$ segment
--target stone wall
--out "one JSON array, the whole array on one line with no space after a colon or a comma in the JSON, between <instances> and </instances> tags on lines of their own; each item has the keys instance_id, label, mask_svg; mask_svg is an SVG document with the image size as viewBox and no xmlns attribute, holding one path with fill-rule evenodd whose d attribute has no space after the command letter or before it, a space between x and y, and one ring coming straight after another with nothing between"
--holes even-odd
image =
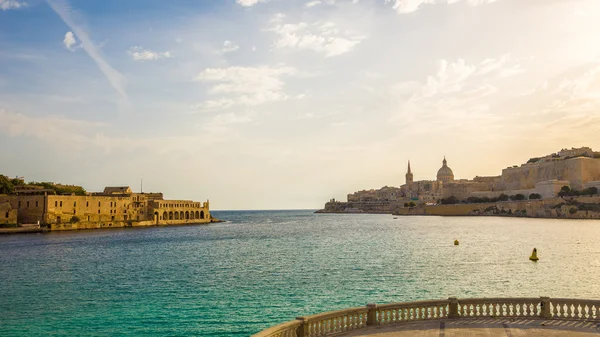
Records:
<instances>
[{"instance_id":1,"label":"stone wall","mask_svg":"<svg viewBox=\"0 0 600 337\"><path fill-rule=\"evenodd\" d=\"M17 219L18 213L17 209L13 208L9 201L1 201L0 199L0 224L17 224L18 220Z\"/></svg>"},{"instance_id":2,"label":"stone wall","mask_svg":"<svg viewBox=\"0 0 600 337\"><path fill-rule=\"evenodd\" d=\"M584 211L578 210L574 213L570 213L569 209L577 207L567 205L557 208L553 207L566 201L561 198L551 198L553 199L513 201L490 203L442 205L422 206L411 208L399 208L393 214L400 215L427 215L450 216L484 215L488 209L495 208L514 215L519 211L526 211L521 216L533 217L556 218L565 218L582 219L587 218L600 219L600 212ZM572 199L584 203L593 203L600 204L600 196L593 196L591 197L579 197Z\"/></svg>"},{"instance_id":3,"label":"stone wall","mask_svg":"<svg viewBox=\"0 0 600 337\"><path fill-rule=\"evenodd\" d=\"M45 211L45 196L41 195L34 195L28 196L24 195L16 196L10 195L12 196L6 196L0 197L0 202L9 202L12 208L18 211L16 223L23 224L36 224L38 221L43 222L43 215Z\"/></svg>"},{"instance_id":4,"label":"stone wall","mask_svg":"<svg viewBox=\"0 0 600 337\"><path fill-rule=\"evenodd\" d=\"M600 180L600 159L596 159L584 157L570 159L529 164L514 168L506 168L502 172L501 188L505 190L530 189L534 188L536 183L552 180L564 180L569 181L572 189L581 190L586 182Z\"/></svg>"},{"instance_id":5,"label":"stone wall","mask_svg":"<svg viewBox=\"0 0 600 337\"><path fill-rule=\"evenodd\" d=\"M379 213L390 214L404 203L400 201L378 201L356 202L347 202L331 201L326 203L324 209L316 212L321 213L358 213L356 212L365 213Z\"/></svg>"}]
</instances>

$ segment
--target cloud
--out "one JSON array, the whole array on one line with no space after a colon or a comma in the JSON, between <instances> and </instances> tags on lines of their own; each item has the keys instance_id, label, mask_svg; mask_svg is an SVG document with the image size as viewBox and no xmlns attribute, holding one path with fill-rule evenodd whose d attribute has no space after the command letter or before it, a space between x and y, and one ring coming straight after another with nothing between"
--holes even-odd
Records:
<instances>
[{"instance_id":1,"label":"cloud","mask_svg":"<svg viewBox=\"0 0 600 337\"><path fill-rule=\"evenodd\" d=\"M488 4L496 2L498 0L383 0L387 3L393 3L392 8L400 14L411 13L416 11L422 7L422 5L431 4L441 3L452 4L458 3L465 2L470 5L475 6L484 4Z\"/></svg>"},{"instance_id":2,"label":"cloud","mask_svg":"<svg viewBox=\"0 0 600 337\"><path fill-rule=\"evenodd\" d=\"M251 7L259 3L264 3L268 1L266 0L237 0L236 2L240 5L246 7Z\"/></svg>"},{"instance_id":3,"label":"cloud","mask_svg":"<svg viewBox=\"0 0 600 337\"><path fill-rule=\"evenodd\" d=\"M97 49L82 26L76 23L75 18L80 17L65 0L47 0L49 5L82 42L82 47L90 57L94 60L113 88L118 92L121 97L126 98L127 96L125 89L125 77L120 73L109 65L100 55Z\"/></svg>"},{"instance_id":4,"label":"cloud","mask_svg":"<svg viewBox=\"0 0 600 337\"><path fill-rule=\"evenodd\" d=\"M573 116L578 115L596 114L600 107L600 65L594 65L588 70L572 79L565 79L561 81L555 89L551 91L552 100L543 110L544 113L557 113L568 114ZM549 86L545 84L544 89Z\"/></svg>"},{"instance_id":5,"label":"cloud","mask_svg":"<svg viewBox=\"0 0 600 337\"><path fill-rule=\"evenodd\" d=\"M208 68L201 72L194 80L201 82L212 84L212 87L208 91L208 95L219 95L222 97L204 102L194 107L203 110L215 110L224 109L239 105L250 106L255 106L271 102L285 100L291 98L283 91L284 83L281 77L297 74L294 68L282 66L273 67L267 66L260 67L240 67L218 68Z\"/></svg>"},{"instance_id":6,"label":"cloud","mask_svg":"<svg viewBox=\"0 0 600 337\"><path fill-rule=\"evenodd\" d=\"M6 11L9 10L13 9L17 9L28 6L28 4L24 2L16 0L0 0L0 10Z\"/></svg>"},{"instance_id":7,"label":"cloud","mask_svg":"<svg viewBox=\"0 0 600 337\"><path fill-rule=\"evenodd\" d=\"M282 49L286 48L304 50L310 50L322 54L326 57L331 57L340 55L349 52L366 37L345 32L341 32L332 22L310 24L302 22L295 24L283 23L284 15L278 14L271 20L272 24L267 30L276 33L278 37L274 44L275 48Z\"/></svg>"},{"instance_id":8,"label":"cloud","mask_svg":"<svg viewBox=\"0 0 600 337\"><path fill-rule=\"evenodd\" d=\"M227 40L225 41L224 42L223 47L221 51L223 53L227 53L234 52L240 49L239 45L231 41Z\"/></svg>"},{"instance_id":9,"label":"cloud","mask_svg":"<svg viewBox=\"0 0 600 337\"><path fill-rule=\"evenodd\" d=\"M424 82L401 82L392 87L391 93L397 101L392 114L392 121L413 125L425 132L433 132L434 128L447 129L471 125L495 121L498 117L490 109L494 101L492 97L499 92L496 82L504 79L507 75L506 69L512 69L511 76L522 72L521 66L512 59L511 55L507 54L498 58L487 59L477 64L468 64L463 58L453 62L443 60L439 61L436 73L427 77Z\"/></svg>"},{"instance_id":10,"label":"cloud","mask_svg":"<svg viewBox=\"0 0 600 337\"><path fill-rule=\"evenodd\" d=\"M167 58L172 58L173 56L169 51L163 52L155 52L149 49L145 49L140 46L136 46L129 48L128 53L134 61L146 61L157 60Z\"/></svg>"},{"instance_id":11,"label":"cloud","mask_svg":"<svg viewBox=\"0 0 600 337\"><path fill-rule=\"evenodd\" d=\"M91 142L87 135L90 129L105 126L104 123L89 122L85 121L72 120L59 116L52 116L36 118L27 116L19 113L10 112L0 109L0 129L12 137L23 136L28 136L37 138L41 140L58 141Z\"/></svg>"},{"instance_id":12,"label":"cloud","mask_svg":"<svg viewBox=\"0 0 600 337\"><path fill-rule=\"evenodd\" d=\"M310 1L305 4L305 7L310 8L318 5L321 4L321 1L317 0L313 1Z\"/></svg>"},{"instance_id":13,"label":"cloud","mask_svg":"<svg viewBox=\"0 0 600 337\"><path fill-rule=\"evenodd\" d=\"M74 46L77 42L72 32L70 31L66 33L64 37L63 43L68 50L74 51L73 44Z\"/></svg>"}]
</instances>

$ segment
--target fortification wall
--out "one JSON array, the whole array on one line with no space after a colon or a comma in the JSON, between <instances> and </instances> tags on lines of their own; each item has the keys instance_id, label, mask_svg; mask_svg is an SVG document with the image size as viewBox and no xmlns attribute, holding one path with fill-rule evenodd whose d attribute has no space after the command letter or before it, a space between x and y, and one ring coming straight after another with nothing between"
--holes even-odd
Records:
<instances>
[{"instance_id":1,"label":"fortification wall","mask_svg":"<svg viewBox=\"0 0 600 337\"><path fill-rule=\"evenodd\" d=\"M456 216L479 215L486 214L486 210L494 207L499 210L503 210L507 213L514 215L518 211L526 213L521 213L522 216L533 217L564 218L569 218L580 219L587 218L600 219L600 212L586 211L577 210L574 214L568 211L576 206L568 205L564 205L557 209L552 207L565 202L563 198L551 198L553 199L513 201L490 203L460 204L423 206L411 208L399 208L393 214L400 215L423 215ZM600 203L600 196L594 196L590 197L578 197L573 200L583 203Z\"/></svg>"},{"instance_id":2,"label":"fortification wall","mask_svg":"<svg viewBox=\"0 0 600 337\"><path fill-rule=\"evenodd\" d=\"M385 213L390 214L404 203L400 201L378 201L356 202L342 202L336 201L334 202L327 202L323 210L318 211L318 213L351 213L359 210L364 213Z\"/></svg>"},{"instance_id":3,"label":"fortification wall","mask_svg":"<svg viewBox=\"0 0 600 337\"><path fill-rule=\"evenodd\" d=\"M198 220L188 220L168 221L164 223L156 224L156 222L151 220L145 221L118 221L94 222L59 223L61 224L53 223L48 225L48 228L52 231L59 231L78 230L93 229L116 228L144 227L159 226L186 225L210 223L210 219L204 221Z\"/></svg>"},{"instance_id":4,"label":"fortification wall","mask_svg":"<svg viewBox=\"0 0 600 337\"><path fill-rule=\"evenodd\" d=\"M584 157L579 157L566 160L554 161L530 164L515 168L507 168L502 171L501 188L505 190L531 189L535 188L535 184L539 182L556 179L569 181L571 188L578 190L582 189L585 183L596 180L600 180L600 159L595 159Z\"/></svg>"},{"instance_id":5,"label":"fortification wall","mask_svg":"<svg viewBox=\"0 0 600 337\"><path fill-rule=\"evenodd\" d=\"M0 199L0 224L17 224L18 220L17 219L18 213L17 209L13 208L11 204L7 201L1 201Z\"/></svg>"},{"instance_id":6,"label":"fortification wall","mask_svg":"<svg viewBox=\"0 0 600 337\"><path fill-rule=\"evenodd\" d=\"M11 223L32 224L43 221L44 205L45 196L41 195L23 196L22 195L18 196L11 195L9 196L0 196L0 203L8 202L12 208L17 211L17 220Z\"/></svg>"}]
</instances>

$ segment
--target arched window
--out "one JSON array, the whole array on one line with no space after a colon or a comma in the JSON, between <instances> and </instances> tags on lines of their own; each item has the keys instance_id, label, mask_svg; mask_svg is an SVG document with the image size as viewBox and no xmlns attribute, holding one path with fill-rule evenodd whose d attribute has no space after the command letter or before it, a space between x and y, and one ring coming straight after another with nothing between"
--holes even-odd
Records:
<instances>
[{"instance_id":1,"label":"arched window","mask_svg":"<svg viewBox=\"0 0 600 337\"><path fill-rule=\"evenodd\" d=\"M205 217L204 212L205 211L201 211L200 214L200 219L204 219L204 215Z\"/></svg>"}]
</instances>

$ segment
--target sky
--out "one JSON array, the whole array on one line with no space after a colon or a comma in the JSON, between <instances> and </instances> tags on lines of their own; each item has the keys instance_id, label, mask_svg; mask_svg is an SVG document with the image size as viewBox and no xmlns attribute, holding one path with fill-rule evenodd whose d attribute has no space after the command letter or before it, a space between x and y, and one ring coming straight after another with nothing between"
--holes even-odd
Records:
<instances>
[{"instance_id":1,"label":"sky","mask_svg":"<svg viewBox=\"0 0 600 337\"><path fill-rule=\"evenodd\" d=\"M319 209L332 197L342 201L352 191L403 185L408 159L416 180L434 179L445 155L457 179L500 174L502 169L565 148L584 146L600 149L600 0L169 0L0 0L0 173L37 181L51 181L81 185L89 191L100 191L106 186L130 185L134 191L154 192L162 191L169 199L210 200L212 209Z\"/></svg>"}]
</instances>

